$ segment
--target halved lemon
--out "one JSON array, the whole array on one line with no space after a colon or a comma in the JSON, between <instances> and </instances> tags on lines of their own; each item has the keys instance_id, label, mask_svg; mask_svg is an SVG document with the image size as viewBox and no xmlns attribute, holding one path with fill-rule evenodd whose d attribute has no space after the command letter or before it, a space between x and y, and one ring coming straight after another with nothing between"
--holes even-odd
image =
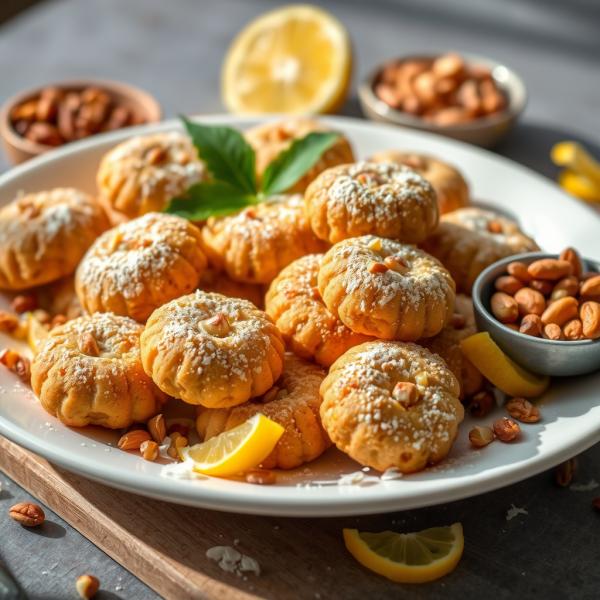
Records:
<instances>
[{"instance_id":1,"label":"halved lemon","mask_svg":"<svg viewBox=\"0 0 600 600\"><path fill-rule=\"evenodd\" d=\"M272 452L285 430L281 425L258 413L244 423L209 440L191 447L179 448L179 455L184 462L188 460L193 461L193 470L208 475L225 477L235 475L257 466Z\"/></svg>"},{"instance_id":2,"label":"halved lemon","mask_svg":"<svg viewBox=\"0 0 600 600\"><path fill-rule=\"evenodd\" d=\"M461 523L456 523L451 526L431 528L415 533L401 534L389 531L378 533L359 532L354 529L343 529L343 535L347 549L363 566L396 582L403 583L422 583L434 580L447 574L455 568L462 556L464 545L463 529Z\"/></svg>"},{"instance_id":3,"label":"halved lemon","mask_svg":"<svg viewBox=\"0 0 600 600\"><path fill-rule=\"evenodd\" d=\"M30 347L34 354L37 354L37 349L40 343L47 339L49 336L49 332L39 320L30 312L27 316L27 340Z\"/></svg>"},{"instance_id":4,"label":"halved lemon","mask_svg":"<svg viewBox=\"0 0 600 600\"><path fill-rule=\"evenodd\" d=\"M509 395L530 398L541 395L549 386L550 380L548 376L539 375L529 372L517 364L504 354L498 346L491 338L488 332L481 332L459 342L464 354L491 383Z\"/></svg>"},{"instance_id":5,"label":"halved lemon","mask_svg":"<svg viewBox=\"0 0 600 600\"><path fill-rule=\"evenodd\" d=\"M302 114L331 113L339 109L346 99L352 68L352 55L350 39L344 26L329 13L315 6L298 4L286 6L267 13L254 20L241 31L233 42L226 57L222 71L222 92L225 103L230 111L237 113L287 113Z\"/></svg>"}]
</instances>

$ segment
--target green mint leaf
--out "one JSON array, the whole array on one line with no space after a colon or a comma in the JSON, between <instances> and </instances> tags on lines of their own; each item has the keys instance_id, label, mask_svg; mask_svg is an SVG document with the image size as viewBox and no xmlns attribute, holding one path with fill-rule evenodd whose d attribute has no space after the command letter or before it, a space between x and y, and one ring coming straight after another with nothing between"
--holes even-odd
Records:
<instances>
[{"instance_id":1,"label":"green mint leaf","mask_svg":"<svg viewBox=\"0 0 600 600\"><path fill-rule=\"evenodd\" d=\"M280 153L269 165L263 174L262 183L262 191L266 196L281 193L289 189L316 164L324 152L328 150L340 135L336 132L313 132L308 134L303 138L295 141L291 144L290 148Z\"/></svg>"},{"instance_id":2,"label":"green mint leaf","mask_svg":"<svg viewBox=\"0 0 600 600\"><path fill-rule=\"evenodd\" d=\"M191 221L202 221L209 217L229 214L258 203L258 199L252 194L245 194L235 187L223 181L211 180L192 185L187 190L177 197L171 200L163 212L176 215Z\"/></svg>"},{"instance_id":3,"label":"green mint leaf","mask_svg":"<svg viewBox=\"0 0 600 600\"><path fill-rule=\"evenodd\" d=\"M208 170L216 180L224 181L237 188L243 193L256 195L255 167L255 154L253 150L243 137L240 132L225 126L206 125L192 122L181 116L182 120L198 152L200 158L206 165Z\"/></svg>"}]
</instances>

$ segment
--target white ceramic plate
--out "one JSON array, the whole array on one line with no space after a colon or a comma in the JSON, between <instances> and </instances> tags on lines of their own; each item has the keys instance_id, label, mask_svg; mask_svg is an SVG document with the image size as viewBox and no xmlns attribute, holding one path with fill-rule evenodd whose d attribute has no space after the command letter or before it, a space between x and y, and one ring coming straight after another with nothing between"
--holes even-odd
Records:
<instances>
[{"instance_id":1,"label":"white ceramic plate","mask_svg":"<svg viewBox=\"0 0 600 600\"><path fill-rule=\"evenodd\" d=\"M539 406L543 418L536 424L524 425L517 441L508 445L496 442L478 451L467 440L474 419L467 415L449 457L439 465L417 474L383 482L373 470L361 485L336 485L342 473L358 472L361 467L333 448L304 468L282 473L276 486L254 486L243 482L205 478L192 481L162 477L162 465L146 462L137 455L117 450L118 433L92 427L83 429L67 428L44 411L33 394L12 373L0 368L0 434L59 465L93 479L121 489L177 503L229 511L282 516L333 516L374 513L433 505L482 493L524 479L570 458L600 440L600 372L574 379L555 380ZM408 149L432 154L458 166L468 177L474 198L518 218L524 230L534 237L543 250L557 252L572 244L588 257L600 259L600 215L562 192L555 184L519 165L480 149L426 133L334 117L323 119L346 134L361 158L384 149ZM95 193L95 172L102 154L133 133L162 131L178 126L173 122L106 134L76 143L33 160L0 176L0 205L10 202L18 191L33 192L58 186L73 186ZM218 115L204 120L246 128L258 120ZM476 422L488 424L506 412L499 408ZM16 345L13 339L0 338L0 348ZM0 310L8 307L8 297L0 297ZM167 409L180 413L181 404ZM193 413L193 407L182 407Z\"/></svg>"}]
</instances>

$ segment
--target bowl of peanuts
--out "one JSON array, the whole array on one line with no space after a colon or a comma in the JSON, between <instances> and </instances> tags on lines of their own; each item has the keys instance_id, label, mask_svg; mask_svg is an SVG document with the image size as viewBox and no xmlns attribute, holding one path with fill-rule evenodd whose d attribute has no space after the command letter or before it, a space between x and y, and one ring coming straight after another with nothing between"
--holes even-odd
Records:
<instances>
[{"instance_id":1,"label":"bowl of peanuts","mask_svg":"<svg viewBox=\"0 0 600 600\"><path fill-rule=\"evenodd\" d=\"M539 374L558 376L573 376L588 373L600 369L600 262L588 259L581 259L574 249L568 248L559 255L540 253L528 253L509 257L493 264L480 274L473 287L473 299L476 321L480 331L487 331L503 352L521 367Z\"/></svg>"},{"instance_id":2,"label":"bowl of peanuts","mask_svg":"<svg viewBox=\"0 0 600 600\"><path fill-rule=\"evenodd\" d=\"M375 69L359 86L359 100L364 113L369 119L428 131L484 147L494 146L507 135L524 109L527 101L526 87L518 75L509 67L491 59L471 54L449 52L416 54L392 60Z\"/></svg>"},{"instance_id":3,"label":"bowl of peanuts","mask_svg":"<svg viewBox=\"0 0 600 600\"><path fill-rule=\"evenodd\" d=\"M30 89L20 93L7 100L0 109L0 133L5 154L11 163L18 164L59 146L99 133L146 123L159 122L162 118L162 110L156 99L144 91L128 84L108 80L86 79L60 82Z\"/></svg>"}]
</instances>

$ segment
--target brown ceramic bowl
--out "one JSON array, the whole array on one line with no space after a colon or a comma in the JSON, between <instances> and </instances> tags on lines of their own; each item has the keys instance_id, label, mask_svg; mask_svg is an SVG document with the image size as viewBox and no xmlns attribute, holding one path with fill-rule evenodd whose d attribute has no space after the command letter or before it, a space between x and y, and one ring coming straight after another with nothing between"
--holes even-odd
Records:
<instances>
[{"instance_id":1,"label":"brown ceramic bowl","mask_svg":"<svg viewBox=\"0 0 600 600\"><path fill-rule=\"evenodd\" d=\"M54 87L67 91L80 91L88 87L97 87L109 93L117 104L128 107L144 117L146 123L159 122L162 118L162 110L156 99L143 90L125 83L115 81L98 79L76 79L51 83L26 90L8 99L0 109L0 134L5 155L12 164L18 164L55 148L54 146L38 143L23 137L14 130L10 116L14 107L38 96L44 88Z\"/></svg>"}]
</instances>

